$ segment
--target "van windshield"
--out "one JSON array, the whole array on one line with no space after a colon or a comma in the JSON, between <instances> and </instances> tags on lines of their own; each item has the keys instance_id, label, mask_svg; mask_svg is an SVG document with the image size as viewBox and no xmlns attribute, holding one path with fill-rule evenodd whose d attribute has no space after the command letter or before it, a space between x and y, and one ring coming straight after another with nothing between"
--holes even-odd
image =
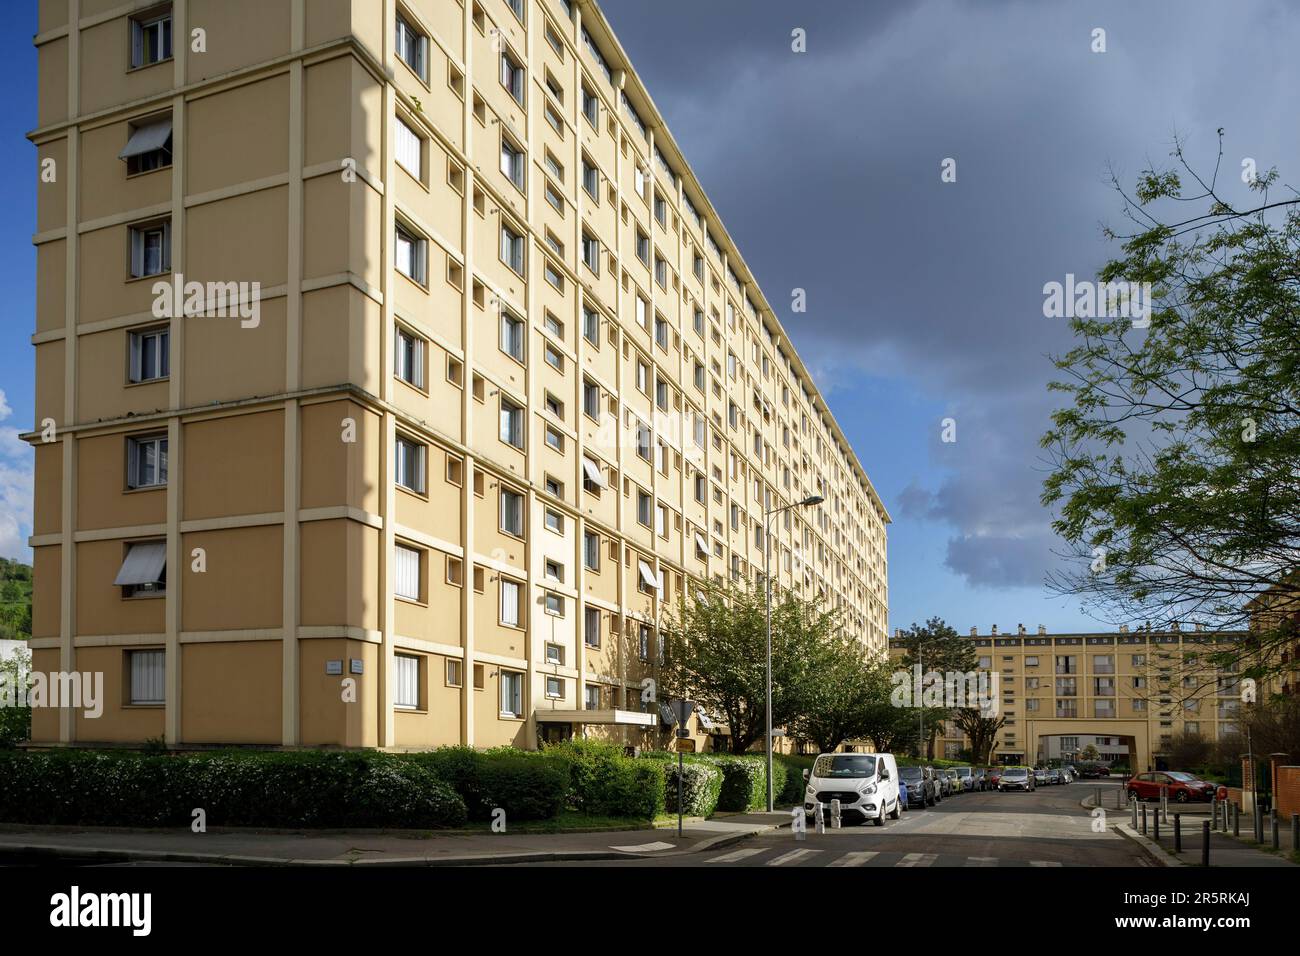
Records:
<instances>
[{"instance_id":1,"label":"van windshield","mask_svg":"<svg viewBox=\"0 0 1300 956\"><path fill-rule=\"evenodd\" d=\"M815 762L812 775L821 778L863 778L874 777L876 770L876 759L875 755L853 754L838 754L836 755L823 755Z\"/></svg>"}]
</instances>

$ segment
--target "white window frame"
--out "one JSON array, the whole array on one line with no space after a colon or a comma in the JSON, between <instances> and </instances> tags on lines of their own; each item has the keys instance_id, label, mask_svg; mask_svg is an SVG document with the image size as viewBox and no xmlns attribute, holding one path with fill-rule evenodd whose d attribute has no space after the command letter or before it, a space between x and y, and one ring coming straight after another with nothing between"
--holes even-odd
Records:
<instances>
[{"instance_id":1,"label":"white window frame","mask_svg":"<svg viewBox=\"0 0 1300 956\"><path fill-rule=\"evenodd\" d=\"M504 626L516 628L521 627L520 598L522 587L520 583L512 579L502 577L500 581L499 596L499 622Z\"/></svg>"},{"instance_id":2,"label":"white window frame","mask_svg":"<svg viewBox=\"0 0 1300 956\"><path fill-rule=\"evenodd\" d=\"M131 225L129 229L129 242L130 250L129 273L134 278L142 278L166 274L171 271L170 241L170 219L165 219ZM150 239L153 235L157 237L157 251L156 256L150 254Z\"/></svg>"},{"instance_id":3,"label":"white window frame","mask_svg":"<svg viewBox=\"0 0 1300 956\"><path fill-rule=\"evenodd\" d=\"M417 602L421 602L421 586L423 554L419 549L397 542L394 547L394 594L396 598Z\"/></svg>"},{"instance_id":4,"label":"white window frame","mask_svg":"<svg viewBox=\"0 0 1300 956\"><path fill-rule=\"evenodd\" d=\"M127 487L133 489L166 487L168 479L168 435L160 433L127 437ZM153 455L152 480L141 481L142 468L147 467L141 456L147 454L150 450Z\"/></svg>"},{"instance_id":5,"label":"white window frame","mask_svg":"<svg viewBox=\"0 0 1300 956\"><path fill-rule=\"evenodd\" d=\"M129 682L128 700L131 706L158 706L165 705L166 653L164 649L133 649L127 651Z\"/></svg>"},{"instance_id":6,"label":"white window frame","mask_svg":"<svg viewBox=\"0 0 1300 956\"><path fill-rule=\"evenodd\" d=\"M423 82L428 82L428 38L411 24L409 20L399 12L396 16L395 35L395 53Z\"/></svg>"},{"instance_id":7,"label":"white window frame","mask_svg":"<svg viewBox=\"0 0 1300 956\"><path fill-rule=\"evenodd\" d=\"M523 494L508 487L504 486L500 489L499 498L499 530L517 537L524 537L526 499Z\"/></svg>"},{"instance_id":8,"label":"white window frame","mask_svg":"<svg viewBox=\"0 0 1300 956\"><path fill-rule=\"evenodd\" d=\"M396 119L395 136L395 158L397 163L417 181L423 182L423 157L424 139L407 123L399 115Z\"/></svg>"},{"instance_id":9,"label":"white window frame","mask_svg":"<svg viewBox=\"0 0 1300 956\"><path fill-rule=\"evenodd\" d=\"M400 326L396 328L395 339L394 373L397 378L420 391L424 391L425 365L425 339Z\"/></svg>"},{"instance_id":10,"label":"white window frame","mask_svg":"<svg viewBox=\"0 0 1300 956\"><path fill-rule=\"evenodd\" d=\"M174 55L173 13L170 3L164 12L131 18L131 68L136 69L162 63L172 59ZM147 32L156 29L158 33L158 56L149 58L149 46L145 41Z\"/></svg>"},{"instance_id":11,"label":"white window frame","mask_svg":"<svg viewBox=\"0 0 1300 956\"><path fill-rule=\"evenodd\" d=\"M519 450L523 450L525 444L524 431L524 408L512 401L503 397L500 406L500 439L505 443Z\"/></svg>"},{"instance_id":12,"label":"white window frame","mask_svg":"<svg viewBox=\"0 0 1300 956\"><path fill-rule=\"evenodd\" d=\"M420 710L420 657L416 655L397 653L394 657L394 708L400 710Z\"/></svg>"},{"instance_id":13,"label":"white window frame","mask_svg":"<svg viewBox=\"0 0 1300 956\"><path fill-rule=\"evenodd\" d=\"M398 272L422 286L427 285L427 240L410 227L406 226L399 221L395 224L394 243L394 266ZM403 249L407 250L404 257Z\"/></svg>"},{"instance_id":14,"label":"white window frame","mask_svg":"<svg viewBox=\"0 0 1300 956\"><path fill-rule=\"evenodd\" d=\"M170 343L170 335L168 326L154 326L149 328L129 331L129 348L130 362L128 377L131 383L141 383L169 379L170 365L169 347ZM146 344L153 342L153 360L150 364L146 362Z\"/></svg>"},{"instance_id":15,"label":"white window frame","mask_svg":"<svg viewBox=\"0 0 1300 956\"><path fill-rule=\"evenodd\" d=\"M427 467L428 445L403 435L399 434L395 438L394 458L395 462L394 472L397 486L423 496L427 490Z\"/></svg>"}]
</instances>

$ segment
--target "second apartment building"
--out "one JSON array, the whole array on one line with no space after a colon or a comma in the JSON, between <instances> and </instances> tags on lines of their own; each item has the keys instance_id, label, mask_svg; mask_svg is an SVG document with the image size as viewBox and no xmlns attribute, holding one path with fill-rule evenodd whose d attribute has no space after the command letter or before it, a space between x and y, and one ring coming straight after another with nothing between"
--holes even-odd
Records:
<instances>
[{"instance_id":1,"label":"second apartment building","mask_svg":"<svg viewBox=\"0 0 1300 956\"><path fill-rule=\"evenodd\" d=\"M764 511L819 494L825 502L773 520L772 573L780 585L840 606L865 655L886 652L888 513L596 5L549 0L176 0L170 3L40 0L38 152L60 172L38 186L36 359L34 668L104 673L107 703L98 719L73 710L36 712L35 742L418 747L452 744L535 746L541 738L595 732L636 743L657 740L661 719L642 691L662 652L655 624L692 578L754 578L764 570ZM158 283L201 283L200 315L160 315Z\"/></svg>"}]
</instances>

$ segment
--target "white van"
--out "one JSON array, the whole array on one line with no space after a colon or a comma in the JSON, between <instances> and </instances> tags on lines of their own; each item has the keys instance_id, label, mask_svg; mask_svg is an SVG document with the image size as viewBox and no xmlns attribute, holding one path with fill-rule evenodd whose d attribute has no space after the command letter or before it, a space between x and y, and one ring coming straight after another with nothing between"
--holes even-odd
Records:
<instances>
[{"instance_id":1,"label":"white van","mask_svg":"<svg viewBox=\"0 0 1300 956\"><path fill-rule=\"evenodd\" d=\"M806 785L804 810L811 817L818 800L823 804L823 817L829 820L832 800L839 799L843 820L871 820L876 826L884 826L886 814L895 821L900 815L898 771L894 755L887 753L870 754L860 753L829 753L819 755L810 771L804 770Z\"/></svg>"}]
</instances>

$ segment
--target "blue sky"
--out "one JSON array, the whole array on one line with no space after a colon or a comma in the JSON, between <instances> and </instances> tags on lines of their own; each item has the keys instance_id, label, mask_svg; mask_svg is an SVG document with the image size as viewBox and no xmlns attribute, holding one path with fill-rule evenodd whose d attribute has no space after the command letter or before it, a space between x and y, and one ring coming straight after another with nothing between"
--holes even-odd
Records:
<instances>
[{"instance_id":1,"label":"blue sky","mask_svg":"<svg viewBox=\"0 0 1300 956\"><path fill-rule=\"evenodd\" d=\"M1174 19L1163 5L1104 0L1082 4L934 0L896 5L843 0L804 4L779 0L606 0L601 4L680 145L801 354L817 374L837 418L895 519L889 533L891 629L939 614L959 629L1047 625L1052 632L1103 629L1071 603L1052 598L1042 585L1056 546L1037 494L1044 474L1037 443L1055 403L1045 390L1052 371L1047 356L1070 346L1065 323L1042 315L1042 284L1095 273L1109 253L1099 226L1119 221L1119 202L1106 180L1112 167L1127 185L1149 162L1164 166L1175 134L1184 138L1193 162L1213 164L1218 127L1225 127L1225 177L1234 177L1243 156L1288 175L1300 141L1293 100L1300 83L1300 19L1279 0L1181 3ZM0 169L9 185L0 237L0 279L8 290L0 357L0 555L29 557L31 456L13 437L32 423L35 151L23 135L35 125L35 2L12 3L0 48L7 97L0 101ZM808 313L789 314L792 289L807 289ZM796 27L807 31L807 53L790 52L790 33ZM940 183L941 161L956 158L957 183ZM957 420L957 442L939 441L944 417ZM1096 28L1106 29L1106 53L1089 48Z\"/></svg>"}]
</instances>

